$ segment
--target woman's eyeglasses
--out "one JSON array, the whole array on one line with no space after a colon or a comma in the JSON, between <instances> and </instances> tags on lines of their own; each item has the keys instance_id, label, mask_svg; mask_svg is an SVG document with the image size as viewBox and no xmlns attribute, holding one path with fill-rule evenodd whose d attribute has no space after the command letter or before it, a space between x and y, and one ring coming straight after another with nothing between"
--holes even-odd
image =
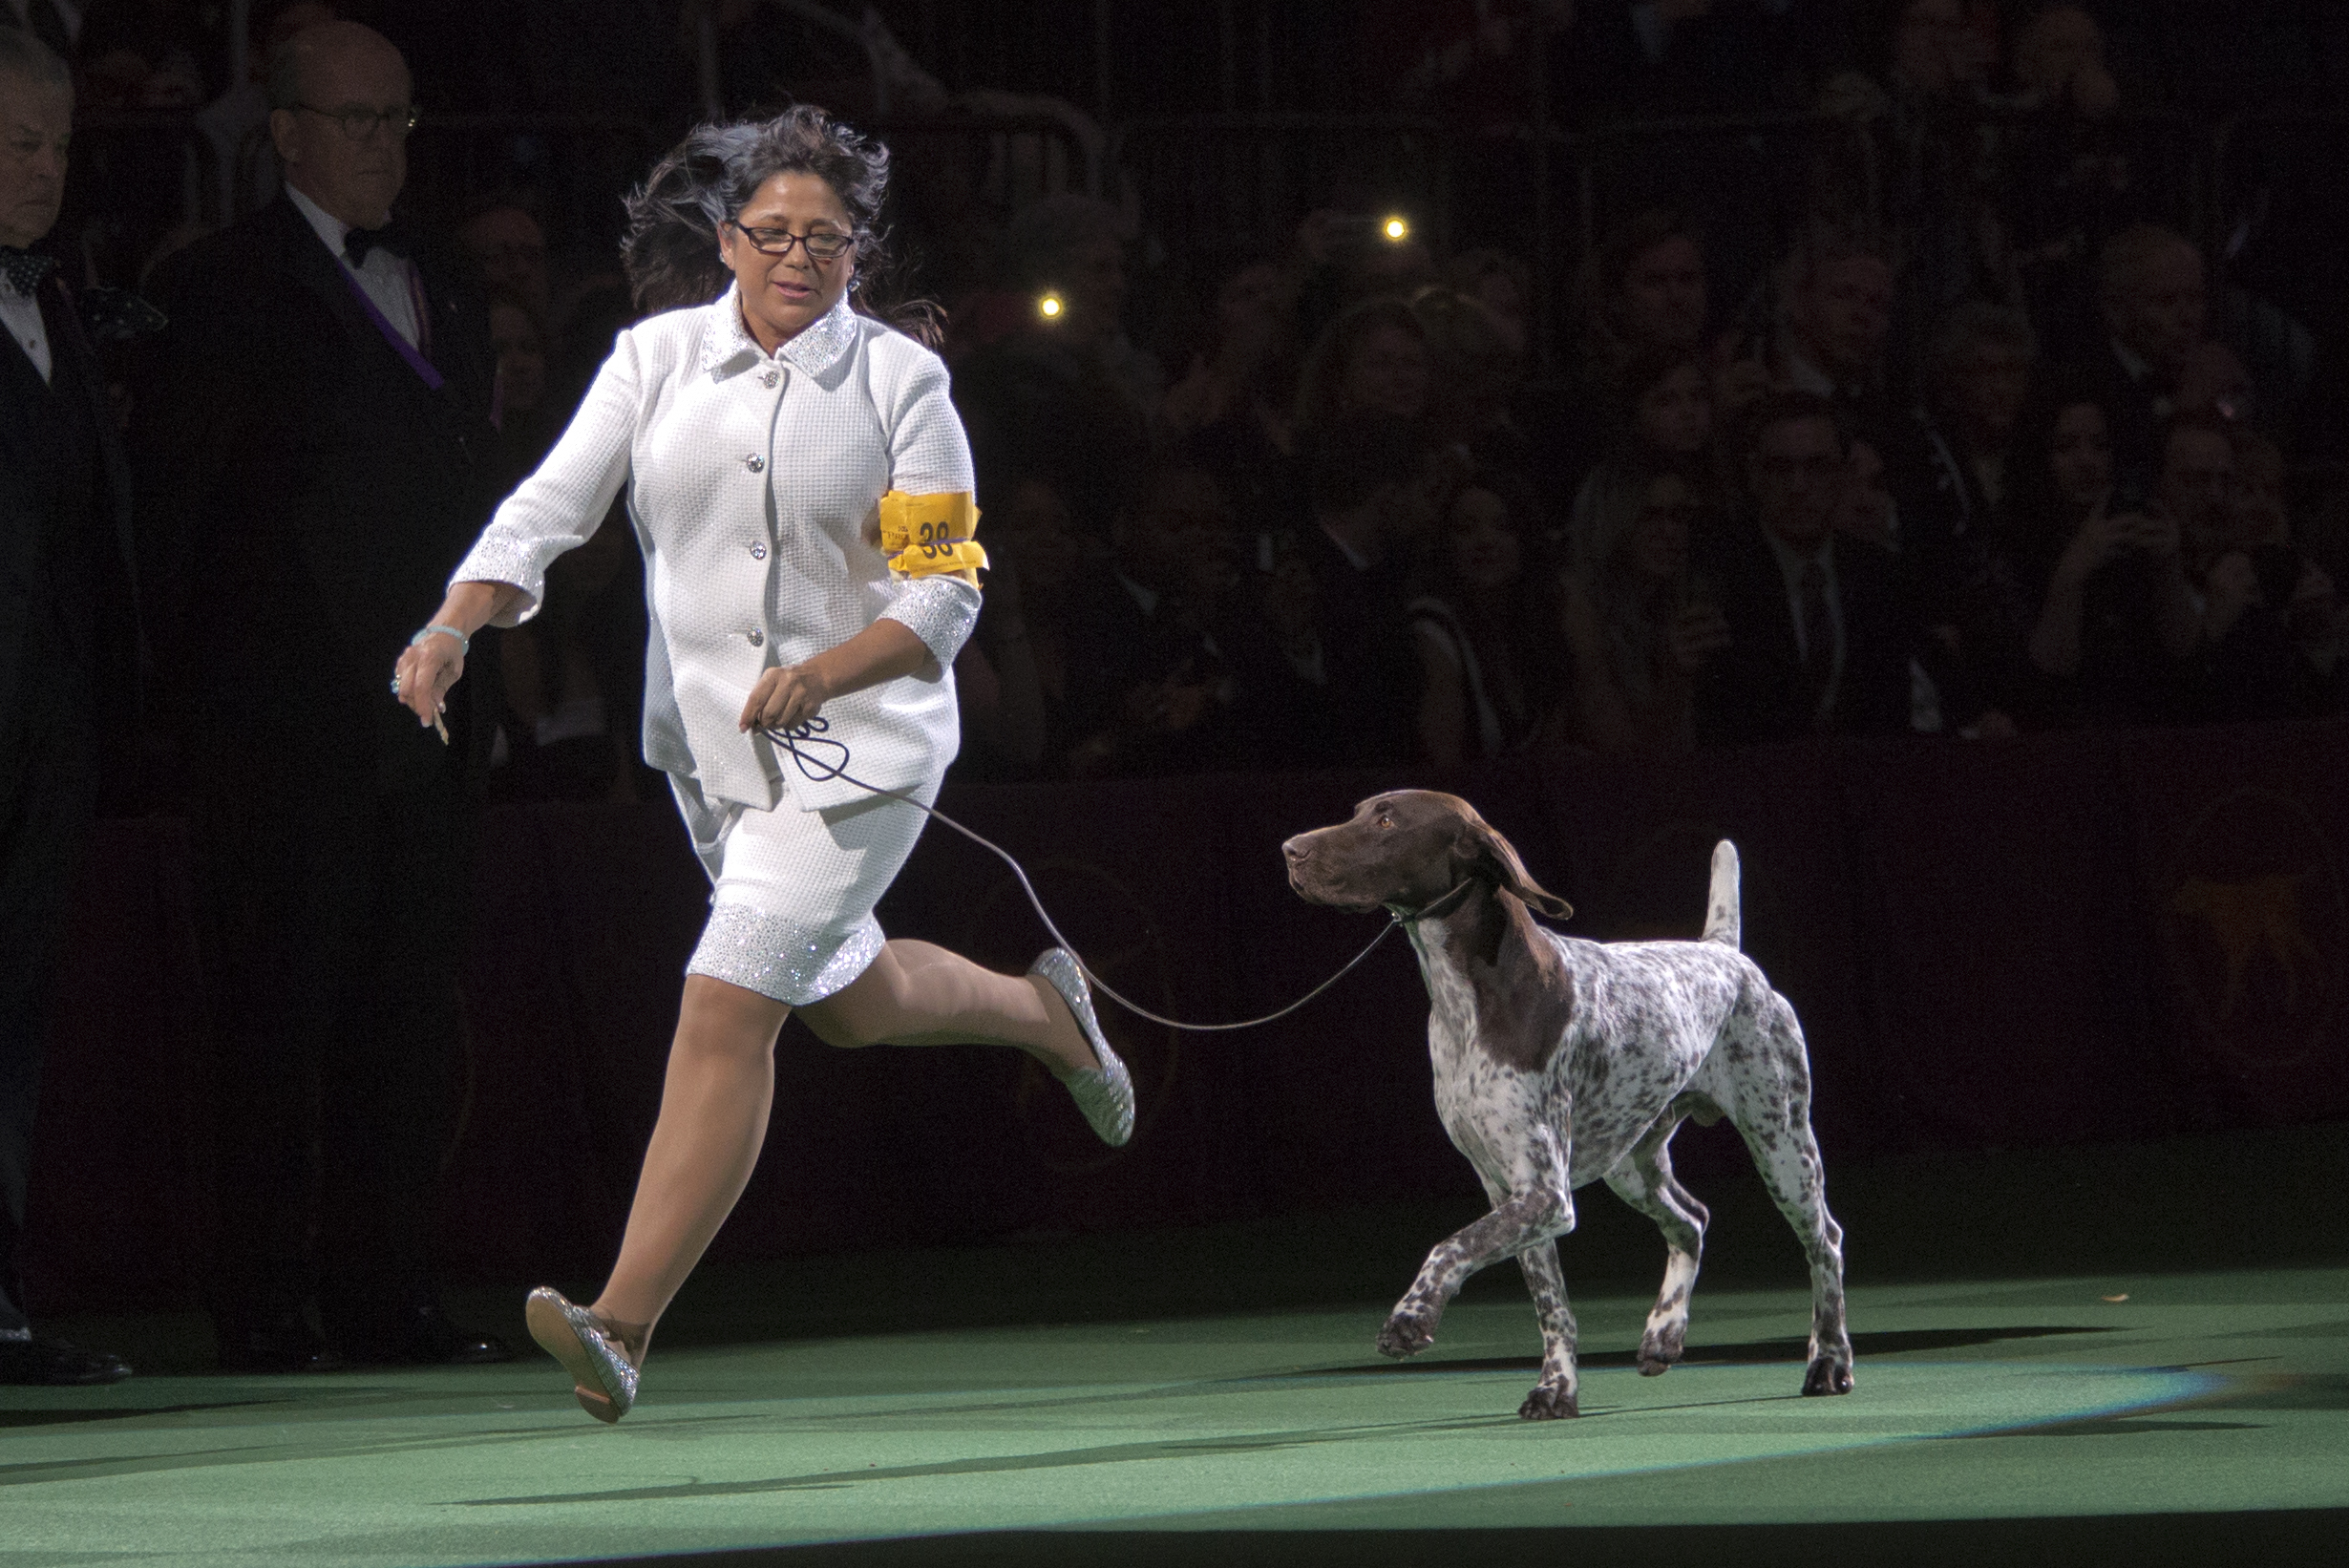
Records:
<instances>
[{"instance_id":1,"label":"woman's eyeglasses","mask_svg":"<svg viewBox=\"0 0 2349 1568\"><path fill-rule=\"evenodd\" d=\"M831 231L819 231L798 236L784 228L753 227L730 220L730 223L761 254L779 258L788 256L794 245L803 246L811 261L827 264L842 259L855 244L855 237Z\"/></svg>"}]
</instances>

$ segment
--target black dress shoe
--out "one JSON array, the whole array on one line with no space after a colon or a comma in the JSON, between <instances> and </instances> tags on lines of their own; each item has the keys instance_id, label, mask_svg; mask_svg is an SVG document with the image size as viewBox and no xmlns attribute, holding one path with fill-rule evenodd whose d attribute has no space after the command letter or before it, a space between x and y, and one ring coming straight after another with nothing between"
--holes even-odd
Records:
<instances>
[{"instance_id":1,"label":"black dress shoe","mask_svg":"<svg viewBox=\"0 0 2349 1568\"><path fill-rule=\"evenodd\" d=\"M0 1340L0 1386L86 1387L115 1383L134 1375L131 1366L111 1353L86 1349L59 1338L39 1337Z\"/></svg>"},{"instance_id":2,"label":"black dress shoe","mask_svg":"<svg viewBox=\"0 0 2349 1568\"><path fill-rule=\"evenodd\" d=\"M221 1370L265 1374L310 1373L336 1370L343 1365L332 1346L298 1314L255 1320L224 1321L215 1325Z\"/></svg>"},{"instance_id":3,"label":"black dress shoe","mask_svg":"<svg viewBox=\"0 0 2349 1568\"><path fill-rule=\"evenodd\" d=\"M486 1365L512 1361L515 1353L505 1342L496 1336L465 1329L455 1323L435 1302L408 1303L388 1314L358 1323L341 1322L333 1338L345 1356L353 1363L454 1366Z\"/></svg>"}]
</instances>

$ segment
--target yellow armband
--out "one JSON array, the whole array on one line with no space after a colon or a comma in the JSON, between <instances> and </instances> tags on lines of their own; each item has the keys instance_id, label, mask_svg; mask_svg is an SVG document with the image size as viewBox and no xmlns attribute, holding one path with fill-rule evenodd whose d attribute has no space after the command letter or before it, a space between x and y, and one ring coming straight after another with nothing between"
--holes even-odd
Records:
<instances>
[{"instance_id":1,"label":"yellow armband","mask_svg":"<svg viewBox=\"0 0 2349 1568\"><path fill-rule=\"evenodd\" d=\"M882 550L892 570L909 578L953 573L977 585L976 570L988 564L985 552L973 539L980 514L967 491L913 496L894 489L881 498L878 510Z\"/></svg>"}]
</instances>

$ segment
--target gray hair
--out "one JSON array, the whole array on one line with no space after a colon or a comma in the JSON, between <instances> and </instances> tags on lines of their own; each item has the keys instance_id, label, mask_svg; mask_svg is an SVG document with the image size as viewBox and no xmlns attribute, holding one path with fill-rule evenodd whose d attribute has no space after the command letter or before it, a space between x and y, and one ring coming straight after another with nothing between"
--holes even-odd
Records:
<instances>
[{"instance_id":1,"label":"gray hair","mask_svg":"<svg viewBox=\"0 0 2349 1568\"><path fill-rule=\"evenodd\" d=\"M0 75L40 86L62 86L71 91L73 84L72 69L50 47L31 32L10 24L0 26Z\"/></svg>"}]
</instances>

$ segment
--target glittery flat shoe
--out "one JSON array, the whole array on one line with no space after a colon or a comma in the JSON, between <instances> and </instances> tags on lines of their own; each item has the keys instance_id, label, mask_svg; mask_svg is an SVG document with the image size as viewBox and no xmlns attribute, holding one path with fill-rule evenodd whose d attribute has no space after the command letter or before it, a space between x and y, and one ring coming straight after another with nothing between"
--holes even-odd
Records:
<instances>
[{"instance_id":1,"label":"glittery flat shoe","mask_svg":"<svg viewBox=\"0 0 2349 1568\"><path fill-rule=\"evenodd\" d=\"M1129 1071L1103 1036L1081 966L1067 949L1053 946L1038 956L1028 972L1043 977L1065 999L1100 1066L1056 1076L1067 1087L1097 1136L1112 1147L1123 1147L1132 1137L1134 1122L1134 1096Z\"/></svg>"},{"instance_id":2,"label":"glittery flat shoe","mask_svg":"<svg viewBox=\"0 0 2349 1568\"><path fill-rule=\"evenodd\" d=\"M617 1423L633 1407L639 1381L639 1370L621 1353L593 1314L548 1286L533 1289L526 1302L526 1324L534 1341L561 1363L574 1382L576 1399L587 1413L607 1424Z\"/></svg>"}]
</instances>

